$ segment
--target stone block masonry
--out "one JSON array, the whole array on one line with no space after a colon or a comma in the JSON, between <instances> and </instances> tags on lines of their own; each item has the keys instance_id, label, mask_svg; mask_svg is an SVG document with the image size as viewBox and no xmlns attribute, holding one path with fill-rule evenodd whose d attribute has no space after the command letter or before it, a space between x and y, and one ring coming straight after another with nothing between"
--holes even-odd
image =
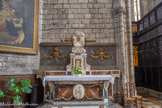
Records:
<instances>
[{"instance_id":1,"label":"stone block masonry","mask_svg":"<svg viewBox=\"0 0 162 108\"><path fill-rule=\"evenodd\" d=\"M61 40L71 38L74 33L76 30L80 30L85 33L86 37L89 39L96 39L96 42L109 43L114 43L114 32L113 28L112 11L112 0L41 0L43 11L41 14L41 16L40 20L42 20L42 25L41 23L42 31L42 42L61 42Z\"/></svg>"},{"instance_id":2,"label":"stone block masonry","mask_svg":"<svg viewBox=\"0 0 162 108\"><path fill-rule=\"evenodd\" d=\"M6 54L0 53L0 75L14 75L29 74L34 74L37 69L38 71L39 67L39 56L28 56L24 55L10 54Z\"/></svg>"}]
</instances>

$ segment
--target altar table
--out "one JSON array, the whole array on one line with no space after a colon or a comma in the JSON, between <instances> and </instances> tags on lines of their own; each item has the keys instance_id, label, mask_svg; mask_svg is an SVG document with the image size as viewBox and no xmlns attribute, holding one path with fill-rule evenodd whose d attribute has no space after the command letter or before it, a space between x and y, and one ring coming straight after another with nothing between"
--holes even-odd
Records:
<instances>
[{"instance_id":1,"label":"altar table","mask_svg":"<svg viewBox=\"0 0 162 108\"><path fill-rule=\"evenodd\" d=\"M103 100L99 102L100 101L85 101L83 102L78 99L77 100L79 101L72 102L74 101L70 102L65 102L65 101L58 103L60 102L55 102L52 100L51 102L53 101L53 105L57 106L70 105L70 106L75 105L91 105L98 104L98 106L102 106L103 105L107 107L108 108L108 90L109 82L113 84L114 84L114 78L112 76L108 75L89 75L77 76L73 75L75 76L45 76L43 80L43 85L45 89L45 87L46 83L51 82L52 82L53 86L56 83L60 82L64 82L65 85L66 83L70 82L74 84L84 88L85 87L81 85L84 83L86 83L91 84L92 82L99 83L97 82L102 82L103 86ZM76 95L77 94L83 95L81 94L83 93L78 92L78 93L77 92L78 91L79 91L79 88L77 88L76 91ZM73 95L74 93L74 87L73 89ZM44 99L47 100L49 99ZM88 103L90 104L87 104Z\"/></svg>"}]
</instances>

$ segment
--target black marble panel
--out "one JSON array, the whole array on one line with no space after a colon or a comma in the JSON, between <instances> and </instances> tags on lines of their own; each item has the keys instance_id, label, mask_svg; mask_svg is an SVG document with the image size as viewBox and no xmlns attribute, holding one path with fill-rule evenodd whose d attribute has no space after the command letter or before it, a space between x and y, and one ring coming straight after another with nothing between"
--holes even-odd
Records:
<instances>
[{"instance_id":1,"label":"black marble panel","mask_svg":"<svg viewBox=\"0 0 162 108\"><path fill-rule=\"evenodd\" d=\"M91 69L94 70L96 69L99 70L97 69L101 70L110 69L114 69L116 65L116 50L115 46L94 46L88 47L89 46L85 47L87 52L87 62L90 66L91 64ZM99 56L97 55L96 55L96 51L100 49L98 48L104 48L104 49L107 53L106 57L107 56L113 56L113 61L111 58L107 59L105 57L102 61L100 58L100 57L97 59L92 58L91 55L92 55Z\"/></svg>"},{"instance_id":2,"label":"black marble panel","mask_svg":"<svg viewBox=\"0 0 162 108\"><path fill-rule=\"evenodd\" d=\"M66 65L70 64L70 54L72 51L72 46L70 45L64 46L60 45L56 45L54 46L41 46L40 55L41 56L40 65L42 70L66 70ZM94 45L90 45L88 46L89 45L85 46L85 48L87 52L87 63L91 66L91 70L103 70L112 69L116 69L116 49L115 45L97 45L99 46ZM60 50L61 54L61 56L67 56L67 60L59 59L56 61L52 58L53 59L45 59L44 56L50 56L50 51L54 50L52 49L54 48L58 48ZM107 59L105 57L102 61L100 58L100 57L97 59L92 58L91 55L98 56L96 53L96 51L100 48L105 48L103 49L107 52L106 56L113 56L113 61L111 58Z\"/></svg>"},{"instance_id":3,"label":"black marble panel","mask_svg":"<svg viewBox=\"0 0 162 108\"><path fill-rule=\"evenodd\" d=\"M50 70L54 70L52 69L57 70L64 70L66 69L66 65L70 64L70 58L69 54L71 53L72 47L70 46L59 46L47 47L43 46L42 48L41 46L40 55L40 63L41 69ZM49 59L45 59L44 56L50 56L50 51L54 50L52 49L54 48L58 48L61 53L60 57L61 56L67 56L67 59L66 60L62 59L59 59L59 58L56 60L53 59L55 58Z\"/></svg>"}]
</instances>

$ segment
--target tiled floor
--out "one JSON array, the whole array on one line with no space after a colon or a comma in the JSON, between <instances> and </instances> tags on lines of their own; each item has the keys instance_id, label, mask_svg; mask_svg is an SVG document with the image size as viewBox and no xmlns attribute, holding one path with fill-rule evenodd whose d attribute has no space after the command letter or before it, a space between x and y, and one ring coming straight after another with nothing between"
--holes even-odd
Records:
<instances>
[{"instance_id":1,"label":"tiled floor","mask_svg":"<svg viewBox=\"0 0 162 108\"><path fill-rule=\"evenodd\" d=\"M150 96L146 94L141 94L139 95L143 96L143 104L146 108L162 108L162 100L152 96ZM147 106L148 107L146 107L146 106Z\"/></svg>"}]
</instances>

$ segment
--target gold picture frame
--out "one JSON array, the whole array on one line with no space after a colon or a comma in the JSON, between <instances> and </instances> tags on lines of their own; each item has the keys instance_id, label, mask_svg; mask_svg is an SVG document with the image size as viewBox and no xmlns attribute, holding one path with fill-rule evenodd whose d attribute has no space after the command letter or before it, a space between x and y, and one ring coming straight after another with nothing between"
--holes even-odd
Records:
<instances>
[{"instance_id":1,"label":"gold picture frame","mask_svg":"<svg viewBox=\"0 0 162 108\"><path fill-rule=\"evenodd\" d=\"M31 54L35 55L38 54L38 32L39 14L39 0L18 0L20 1L14 0L7 1L5 0L0 0L0 15L4 15L2 16L0 16L1 17L5 16L2 23L0 23L0 24L3 24L4 28L0 28L0 52L12 53L27 54ZM8 39L12 39L13 37L13 40L6 40ZM10 28L13 26L14 29ZM11 32L9 33L8 31L10 30ZM6 9L7 7L8 9L8 10ZM5 5L5 9L4 7ZM23 5L25 6L22 6ZM8 14L9 13L11 14ZM2 27L1 25L0 26ZM11 26L8 26L9 25Z\"/></svg>"}]
</instances>

